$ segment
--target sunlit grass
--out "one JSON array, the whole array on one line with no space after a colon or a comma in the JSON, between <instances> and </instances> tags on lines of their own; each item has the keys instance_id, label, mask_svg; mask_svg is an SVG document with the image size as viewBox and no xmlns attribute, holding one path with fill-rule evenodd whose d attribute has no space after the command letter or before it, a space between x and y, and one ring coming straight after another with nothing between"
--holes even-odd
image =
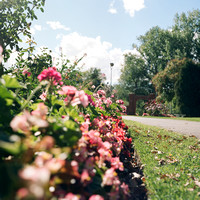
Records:
<instances>
[{"instance_id":1,"label":"sunlit grass","mask_svg":"<svg viewBox=\"0 0 200 200\"><path fill-rule=\"evenodd\" d=\"M195 200L200 199L200 141L196 138L192 137L188 137L158 128L141 124L133 121L124 120L129 127L130 133L133 139L135 149L139 156L144 167L145 183L148 190L149 195L149 199L158 200L162 200Z\"/></svg>"}]
</instances>

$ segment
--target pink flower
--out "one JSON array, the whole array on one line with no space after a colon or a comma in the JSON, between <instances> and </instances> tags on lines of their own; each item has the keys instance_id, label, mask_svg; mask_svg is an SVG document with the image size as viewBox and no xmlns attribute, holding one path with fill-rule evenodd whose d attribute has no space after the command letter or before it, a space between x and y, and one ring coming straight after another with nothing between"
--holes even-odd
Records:
<instances>
[{"instance_id":1,"label":"pink flower","mask_svg":"<svg viewBox=\"0 0 200 200\"><path fill-rule=\"evenodd\" d=\"M69 96L71 99L74 97L77 91L77 89L73 86L63 86L59 92L58 90L58 94L63 95Z\"/></svg>"},{"instance_id":2,"label":"pink flower","mask_svg":"<svg viewBox=\"0 0 200 200\"><path fill-rule=\"evenodd\" d=\"M86 107L87 107L89 102L88 101L88 97L82 89L80 92L79 90L79 95L78 93L80 101L83 106Z\"/></svg>"},{"instance_id":3,"label":"pink flower","mask_svg":"<svg viewBox=\"0 0 200 200\"><path fill-rule=\"evenodd\" d=\"M87 122L83 122L81 125L80 130L83 132L87 132L89 128L89 124Z\"/></svg>"},{"instance_id":4,"label":"pink flower","mask_svg":"<svg viewBox=\"0 0 200 200\"><path fill-rule=\"evenodd\" d=\"M116 103L120 104L124 104L123 100L117 100Z\"/></svg>"},{"instance_id":5,"label":"pink flower","mask_svg":"<svg viewBox=\"0 0 200 200\"><path fill-rule=\"evenodd\" d=\"M19 172L19 175L22 179L27 180L40 184L47 184L50 178L50 171L48 169L44 167L40 168L33 166L28 166L26 167Z\"/></svg>"},{"instance_id":6,"label":"pink flower","mask_svg":"<svg viewBox=\"0 0 200 200\"><path fill-rule=\"evenodd\" d=\"M98 90L97 94L104 96L106 95L105 91L103 90Z\"/></svg>"},{"instance_id":7,"label":"pink flower","mask_svg":"<svg viewBox=\"0 0 200 200\"><path fill-rule=\"evenodd\" d=\"M124 194L130 196L130 191L128 185L123 182L124 183L120 186Z\"/></svg>"},{"instance_id":8,"label":"pink flower","mask_svg":"<svg viewBox=\"0 0 200 200\"><path fill-rule=\"evenodd\" d=\"M102 183L103 187L105 185L111 185L115 184L117 185L121 183L117 181L119 181L117 175L117 173L116 173L114 168L109 168L111 169L108 169L105 173L103 177L103 181Z\"/></svg>"},{"instance_id":9,"label":"pink flower","mask_svg":"<svg viewBox=\"0 0 200 200\"><path fill-rule=\"evenodd\" d=\"M90 177L87 169L84 169L81 175L81 182L87 184L85 183L89 183L91 181L91 177Z\"/></svg>"},{"instance_id":10,"label":"pink flower","mask_svg":"<svg viewBox=\"0 0 200 200\"><path fill-rule=\"evenodd\" d=\"M3 51L3 49L1 45L0 46L0 55L2 55Z\"/></svg>"},{"instance_id":11,"label":"pink flower","mask_svg":"<svg viewBox=\"0 0 200 200\"><path fill-rule=\"evenodd\" d=\"M46 101L47 96L46 92L44 92L38 97L44 101Z\"/></svg>"},{"instance_id":12,"label":"pink flower","mask_svg":"<svg viewBox=\"0 0 200 200\"><path fill-rule=\"evenodd\" d=\"M39 144L40 148L40 149L45 150L50 150L52 147L53 149L53 147L55 143L55 141L53 137L51 136L44 136L40 142L40 146Z\"/></svg>"},{"instance_id":13,"label":"pink flower","mask_svg":"<svg viewBox=\"0 0 200 200\"><path fill-rule=\"evenodd\" d=\"M31 114L37 117L42 119L46 119L46 116L48 112L48 107L43 103L39 103L36 110L32 111Z\"/></svg>"},{"instance_id":14,"label":"pink flower","mask_svg":"<svg viewBox=\"0 0 200 200\"><path fill-rule=\"evenodd\" d=\"M61 74L58 72L57 71L55 67L49 67L48 69L44 69L41 73L42 74L38 75L38 78L40 82L44 80L48 80L50 81L55 85L57 85L62 79Z\"/></svg>"},{"instance_id":15,"label":"pink flower","mask_svg":"<svg viewBox=\"0 0 200 200\"><path fill-rule=\"evenodd\" d=\"M123 164L119 159L119 157L113 157L112 159L111 157L110 163L111 161L111 165L114 169L118 169L122 171L124 170L124 168Z\"/></svg>"},{"instance_id":16,"label":"pink flower","mask_svg":"<svg viewBox=\"0 0 200 200\"><path fill-rule=\"evenodd\" d=\"M59 200L80 200L81 198L81 196L80 195L76 195L72 193L68 193L64 198L59 198Z\"/></svg>"},{"instance_id":17,"label":"pink flower","mask_svg":"<svg viewBox=\"0 0 200 200\"><path fill-rule=\"evenodd\" d=\"M65 164L65 161L60 159L54 158L53 158L49 160L45 163L45 167L52 173L55 173L59 171Z\"/></svg>"},{"instance_id":18,"label":"pink flower","mask_svg":"<svg viewBox=\"0 0 200 200\"><path fill-rule=\"evenodd\" d=\"M47 108L43 103L39 103L41 104L38 104L38 108L36 110L32 111L32 116L28 111L24 111L23 115L15 116L10 123L10 125L13 130L14 131L19 132L17 131L21 131L24 133L29 133L32 127L32 126L36 126L39 128L45 128L48 126L48 122L46 120Z\"/></svg>"},{"instance_id":19,"label":"pink flower","mask_svg":"<svg viewBox=\"0 0 200 200\"><path fill-rule=\"evenodd\" d=\"M27 75L27 77L31 76L31 72L29 72L25 69L25 71L24 69L22 73L24 76Z\"/></svg>"},{"instance_id":20,"label":"pink flower","mask_svg":"<svg viewBox=\"0 0 200 200\"><path fill-rule=\"evenodd\" d=\"M87 106L89 102L88 103L88 98L84 91L82 89L81 91L77 91L74 97L71 102L71 105L74 106L80 104L82 104L85 108Z\"/></svg>"},{"instance_id":21,"label":"pink flower","mask_svg":"<svg viewBox=\"0 0 200 200\"><path fill-rule=\"evenodd\" d=\"M21 131L25 133L28 133L30 128L30 124L28 123L27 118L25 115L21 115L19 116L15 116L12 120L10 124L10 125L13 130L14 131L16 132Z\"/></svg>"},{"instance_id":22,"label":"pink flower","mask_svg":"<svg viewBox=\"0 0 200 200\"><path fill-rule=\"evenodd\" d=\"M27 197L29 193L28 189L24 188L20 188L17 192L17 197L20 199L22 199L26 197L26 195Z\"/></svg>"},{"instance_id":23,"label":"pink flower","mask_svg":"<svg viewBox=\"0 0 200 200\"><path fill-rule=\"evenodd\" d=\"M98 195L93 195L88 199L91 200L104 200L104 198L102 196Z\"/></svg>"},{"instance_id":24,"label":"pink flower","mask_svg":"<svg viewBox=\"0 0 200 200\"><path fill-rule=\"evenodd\" d=\"M112 100L109 98L108 98L104 100L104 102L108 108L112 103Z\"/></svg>"},{"instance_id":25,"label":"pink flower","mask_svg":"<svg viewBox=\"0 0 200 200\"><path fill-rule=\"evenodd\" d=\"M0 46L0 64L3 60L3 55L2 57L3 49L1 45Z\"/></svg>"}]
</instances>

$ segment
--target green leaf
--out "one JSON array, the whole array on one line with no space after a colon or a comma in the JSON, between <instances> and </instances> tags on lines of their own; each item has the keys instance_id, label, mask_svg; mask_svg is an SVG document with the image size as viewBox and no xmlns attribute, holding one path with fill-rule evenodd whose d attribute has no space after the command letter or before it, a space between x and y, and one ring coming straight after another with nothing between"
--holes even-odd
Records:
<instances>
[{"instance_id":1,"label":"green leaf","mask_svg":"<svg viewBox=\"0 0 200 200\"><path fill-rule=\"evenodd\" d=\"M8 75L3 75L3 80L5 81L2 81L4 85L8 88L25 88L21 85L20 84L17 80L16 78L13 78Z\"/></svg>"},{"instance_id":2,"label":"green leaf","mask_svg":"<svg viewBox=\"0 0 200 200\"><path fill-rule=\"evenodd\" d=\"M15 155L19 154L20 153L22 149L21 148L21 143L18 142L14 143L7 142L3 141L0 141L0 148L7 152L12 154Z\"/></svg>"},{"instance_id":3,"label":"green leaf","mask_svg":"<svg viewBox=\"0 0 200 200\"><path fill-rule=\"evenodd\" d=\"M10 93L6 87L0 84L0 97L4 99L9 98L10 99L14 99L15 97Z\"/></svg>"}]
</instances>

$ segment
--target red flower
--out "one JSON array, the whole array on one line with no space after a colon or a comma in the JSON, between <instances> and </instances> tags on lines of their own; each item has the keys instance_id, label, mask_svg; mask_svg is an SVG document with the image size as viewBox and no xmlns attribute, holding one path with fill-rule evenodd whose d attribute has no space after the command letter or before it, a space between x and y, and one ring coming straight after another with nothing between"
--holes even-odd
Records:
<instances>
[{"instance_id":1,"label":"red flower","mask_svg":"<svg viewBox=\"0 0 200 200\"><path fill-rule=\"evenodd\" d=\"M57 71L55 67L49 67L48 69L44 69L41 73L37 78L38 78L40 82L44 80L48 80L53 82L54 85L57 85L62 79L61 74L58 72Z\"/></svg>"}]
</instances>

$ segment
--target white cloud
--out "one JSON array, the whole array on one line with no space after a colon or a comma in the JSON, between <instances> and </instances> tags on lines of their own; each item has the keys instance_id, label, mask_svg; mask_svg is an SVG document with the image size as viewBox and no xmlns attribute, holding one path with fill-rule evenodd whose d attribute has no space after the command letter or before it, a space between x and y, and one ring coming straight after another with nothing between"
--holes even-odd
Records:
<instances>
[{"instance_id":1,"label":"white cloud","mask_svg":"<svg viewBox=\"0 0 200 200\"><path fill-rule=\"evenodd\" d=\"M128 52L128 50L124 51L123 51L119 48L113 48L111 43L110 42L102 41L100 36L93 38L83 36L76 32L71 33L66 35L63 35L61 41L60 46L56 48L57 55L61 54L60 53L60 47L62 47L62 51L64 55L66 55L67 58L72 61L78 58L78 59L81 58L86 52L87 56L78 64L81 66L84 64L83 70L86 70L92 67L95 67L101 69L101 72L106 74L107 80L109 83L110 81L110 63L114 63L114 66L112 71L113 83L117 83L118 78L119 80L120 72L121 68L124 61L123 56L123 54ZM129 51L134 53L132 50Z\"/></svg>"},{"instance_id":2,"label":"white cloud","mask_svg":"<svg viewBox=\"0 0 200 200\"><path fill-rule=\"evenodd\" d=\"M116 14L117 12L118 11L114 8L109 8L108 12L112 14Z\"/></svg>"},{"instance_id":3,"label":"white cloud","mask_svg":"<svg viewBox=\"0 0 200 200\"><path fill-rule=\"evenodd\" d=\"M116 14L117 13L117 9L115 8L114 7L115 0L113 0L110 4L109 8L110 7L108 11L108 12L112 14Z\"/></svg>"},{"instance_id":4,"label":"white cloud","mask_svg":"<svg viewBox=\"0 0 200 200\"><path fill-rule=\"evenodd\" d=\"M128 12L131 17L133 17L135 13L135 11L138 11L144 8L145 7L144 2L144 0L123 0L124 8L126 11L127 12Z\"/></svg>"},{"instance_id":5,"label":"white cloud","mask_svg":"<svg viewBox=\"0 0 200 200\"><path fill-rule=\"evenodd\" d=\"M32 35L35 35L36 31L41 31L42 30L42 26L40 25L33 25L35 26L31 27L30 31Z\"/></svg>"},{"instance_id":6,"label":"white cloud","mask_svg":"<svg viewBox=\"0 0 200 200\"><path fill-rule=\"evenodd\" d=\"M46 22L49 26L50 24L50 27L54 30L63 29L61 30L69 31L70 29L71 28L67 27L59 22L60 21L48 21Z\"/></svg>"}]
</instances>

